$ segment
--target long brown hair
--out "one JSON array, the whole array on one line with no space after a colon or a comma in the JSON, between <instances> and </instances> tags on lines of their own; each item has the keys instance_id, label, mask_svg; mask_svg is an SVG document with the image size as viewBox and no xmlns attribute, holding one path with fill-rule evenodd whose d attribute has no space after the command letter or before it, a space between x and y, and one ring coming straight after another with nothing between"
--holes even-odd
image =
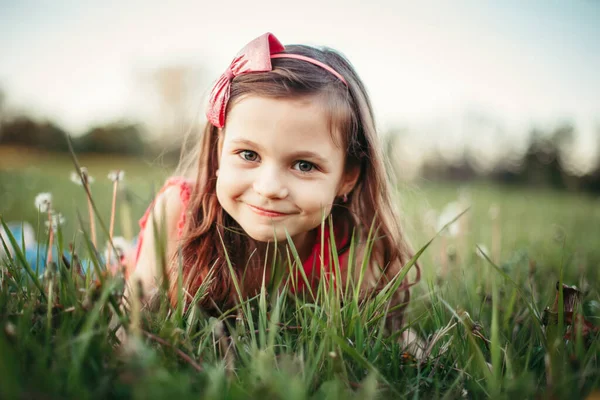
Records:
<instances>
[{"instance_id":1,"label":"long brown hair","mask_svg":"<svg viewBox=\"0 0 600 400\"><path fill-rule=\"evenodd\" d=\"M382 264L378 268L372 262L370 276L379 282L367 279L375 289L384 285L386 280L395 275L412 256L412 251L402 231L396 211L398 204L392 203L390 182L376 128L371 105L364 85L348 60L335 50L297 45L288 45L285 52L307 56L331 66L346 79L348 86L323 68L301 60L282 58L272 60L273 69L269 72L247 74L235 77L232 82L228 111L243 97L250 95L282 99L309 96L316 101L320 101L328 112L332 137L346 151L346 168L360 168L360 176L345 205L333 204L332 215L334 220L346 219L356 231L359 242L364 241L371 225L375 219L379 238L374 250ZM223 210L216 197L216 172L218 168L218 151L219 135L227 134L207 122L199 146L193 155L183 159L179 173L195 178L196 183L188 209L188 216L182 244L184 289L192 297L209 274L212 279L201 305L208 308L233 306L237 300L229 267L226 262L226 253L242 286L243 295L248 296L257 292L262 282L263 270L260 255L250 257L258 247L256 242L245 234L236 221ZM171 286L170 295L172 302L176 301L178 268L172 268L170 275ZM401 302L408 303L410 283L406 282L399 288L398 294L404 293ZM417 281L420 274L417 265Z\"/></svg>"}]
</instances>

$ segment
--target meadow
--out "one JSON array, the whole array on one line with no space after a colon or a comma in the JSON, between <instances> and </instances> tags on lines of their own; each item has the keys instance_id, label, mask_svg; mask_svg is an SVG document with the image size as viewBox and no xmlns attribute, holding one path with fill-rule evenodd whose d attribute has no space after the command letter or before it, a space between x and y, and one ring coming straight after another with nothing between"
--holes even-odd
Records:
<instances>
[{"instance_id":1,"label":"meadow","mask_svg":"<svg viewBox=\"0 0 600 400\"><path fill-rule=\"evenodd\" d=\"M462 184L420 181L398 186L399 207L423 272L423 279L413 290L406 320L411 331L419 335L421 345L407 347L397 340L404 332L384 333L385 302L400 278L375 298L362 303L355 290L342 291L339 286L320 284L313 299L300 298L265 287L260 295L217 318L207 316L197 306L172 308L164 296L157 312L142 311L135 299L127 312L120 309L123 277L105 274L101 255L108 237L98 224L98 253L91 246L86 192L68 179L74 167L70 157L0 147L0 215L2 222L27 221L35 227L37 240L43 246L48 240L43 218L33 204L37 193L52 192L54 209L64 215L66 223L59 227L54 245L69 253L69 242L82 262L88 261L88 273L82 274L62 259L41 273L27 260L20 245L0 261L0 398L199 398L341 398L592 398L600 392L599 334L600 198L589 195L560 192L539 188L499 187L481 181ZM123 169L126 173L117 201L115 234L131 239L137 232L137 221L171 170L156 160L86 156L78 160L96 180L90 187L99 218L107 227L110 220L113 183L106 177L110 170ZM128 329L128 341L119 345L115 320ZM5 236L5 252L21 239ZM414 266L410 262L404 270L414 279Z\"/></svg>"}]
</instances>

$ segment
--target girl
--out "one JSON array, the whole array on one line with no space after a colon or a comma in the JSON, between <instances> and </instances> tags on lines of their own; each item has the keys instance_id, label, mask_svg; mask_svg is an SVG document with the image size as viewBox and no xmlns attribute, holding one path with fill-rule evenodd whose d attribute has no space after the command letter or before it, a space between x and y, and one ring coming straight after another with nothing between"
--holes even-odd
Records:
<instances>
[{"instance_id":1,"label":"girl","mask_svg":"<svg viewBox=\"0 0 600 400\"><path fill-rule=\"evenodd\" d=\"M364 86L349 62L336 51L299 45L283 46L273 34L267 33L250 42L238 54L213 87L206 114L208 122L194 154L181 160L179 177L169 179L140 223L142 229L133 266L127 272L128 282L140 280L144 299L150 300L164 277L170 282L169 296L173 304L177 301L177 278L181 264L186 302L191 300L204 280L209 278L208 292L199 304L207 309L227 309L235 305L237 298L227 261L228 257L240 283L243 296L251 297L260 290L264 275L269 278L273 241L284 249L289 235L302 261L302 266L311 285L332 271L329 254L329 227L320 228L324 217L331 216L342 278L335 281L346 282L350 238L354 231L358 244L356 258L360 262L367 249L366 237L374 220L378 232L361 288L363 295L381 290L412 256L410 247L401 230L390 195L391 190L386 173L381 146L376 133L371 105ZM391 306L397 309L388 315L388 329L398 329L402 321L402 312L409 299L409 283L405 281L394 295ZM154 224L165 231L167 276L160 277ZM305 286L300 279L292 290L302 290ZM353 268L354 274L358 277L361 268ZM326 247L321 251L321 235ZM417 266L417 282L421 276Z\"/></svg>"}]
</instances>

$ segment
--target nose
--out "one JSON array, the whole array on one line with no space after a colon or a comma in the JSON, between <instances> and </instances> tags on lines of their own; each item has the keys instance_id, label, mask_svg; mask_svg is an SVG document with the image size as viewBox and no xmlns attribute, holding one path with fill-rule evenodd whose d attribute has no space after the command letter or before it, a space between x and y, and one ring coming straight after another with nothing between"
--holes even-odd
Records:
<instances>
[{"instance_id":1,"label":"nose","mask_svg":"<svg viewBox=\"0 0 600 400\"><path fill-rule=\"evenodd\" d=\"M281 175L276 167L274 166L263 165L259 170L253 184L253 189L259 194L266 198L272 198L283 199L288 196L289 192Z\"/></svg>"}]
</instances>

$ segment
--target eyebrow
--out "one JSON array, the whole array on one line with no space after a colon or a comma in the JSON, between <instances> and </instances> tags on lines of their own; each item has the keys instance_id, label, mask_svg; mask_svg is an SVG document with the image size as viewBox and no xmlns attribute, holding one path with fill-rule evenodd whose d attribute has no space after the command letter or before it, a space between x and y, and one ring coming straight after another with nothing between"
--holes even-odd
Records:
<instances>
[{"instance_id":1,"label":"eyebrow","mask_svg":"<svg viewBox=\"0 0 600 400\"><path fill-rule=\"evenodd\" d=\"M301 158L301 159L306 158L312 159L316 162L320 164L327 164L327 159L315 152L306 150L307 151L298 151L290 154L289 157L294 159ZM233 144L240 144L245 145L256 148L259 150L262 150L262 147L258 144L250 140L246 139L238 138L240 139L234 139L230 142Z\"/></svg>"}]
</instances>

